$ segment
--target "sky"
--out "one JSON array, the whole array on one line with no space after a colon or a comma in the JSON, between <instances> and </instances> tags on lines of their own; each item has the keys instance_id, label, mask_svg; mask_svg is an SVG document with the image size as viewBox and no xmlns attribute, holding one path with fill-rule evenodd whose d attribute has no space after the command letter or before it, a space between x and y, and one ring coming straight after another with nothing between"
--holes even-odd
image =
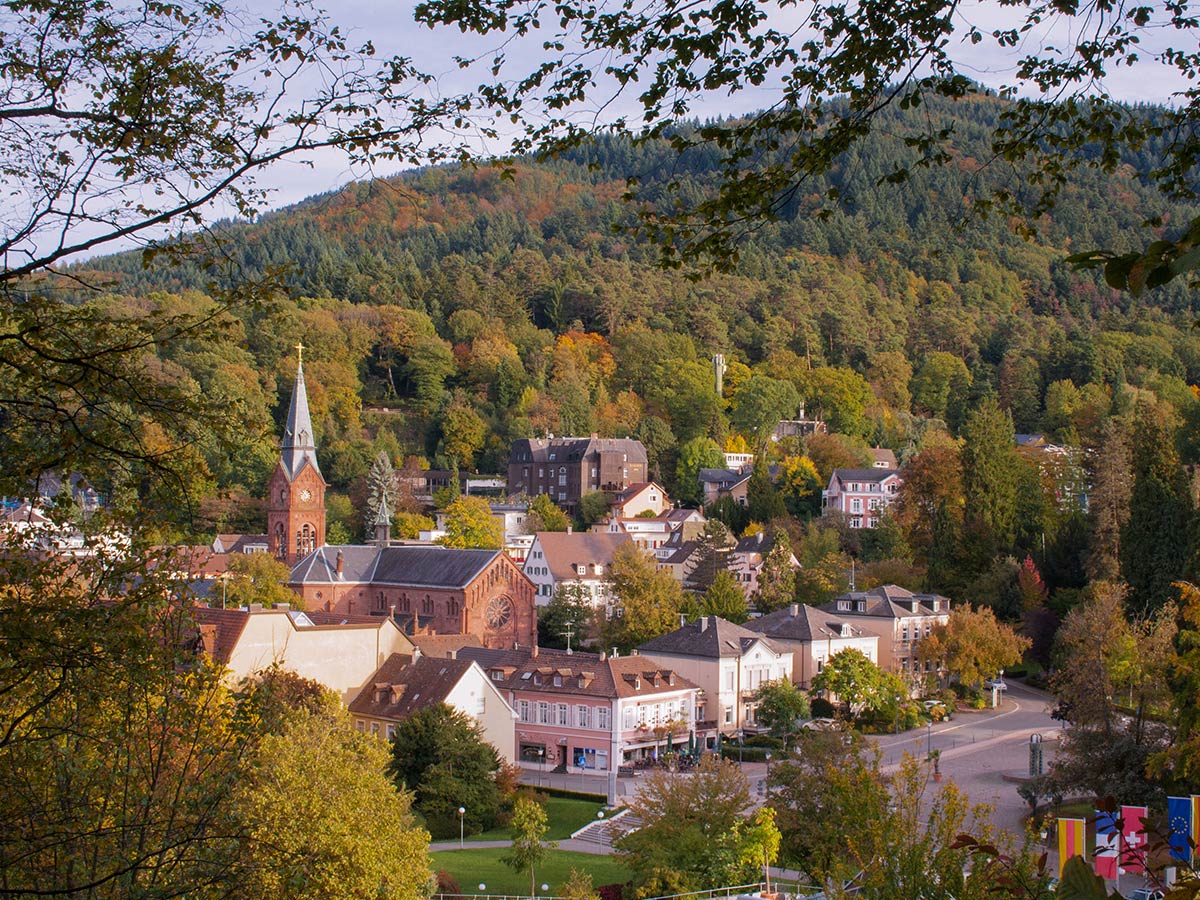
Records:
<instances>
[{"instance_id":1,"label":"sky","mask_svg":"<svg viewBox=\"0 0 1200 900\"><path fill-rule=\"evenodd\" d=\"M448 95L471 90L488 73L478 68L464 72L453 61L454 55L490 57L498 39L464 34L453 28L428 29L413 22L414 3L385 3L380 0L344 0L329 11L331 16L355 41L371 40L380 56L400 54L412 57L418 68L436 77L436 89ZM1007 52L988 39L975 46L963 42L950 50L959 62L962 72L986 85L997 88L1011 81L1018 57L1029 52L1044 52L1046 47L1067 45L1072 36L1060 19L1047 19L1045 23L1027 34L1022 44ZM271 206L277 208L372 175L395 174L398 165L369 171L349 166L340 155L332 153L310 160L312 168L295 160L280 166L262 180L274 189ZM1112 96L1122 101L1168 103L1173 92L1187 86L1176 73L1156 63L1144 62L1135 67L1116 69L1105 83ZM744 113L770 105L777 92L767 86L730 97L714 96L697 103L692 109L698 117ZM1013 11L992 0L975 0L959 5L958 20L973 23L986 32L1015 25ZM527 71L542 60L541 42L548 34L539 31L535 40L507 49L512 72ZM504 150L501 146L478 140L472 146L482 154ZM1144 60L1172 36L1166 32L1149 38L1164 42L1157 48L1144 44ZM269 16L274 4L252 0L255 9ZM632 111L632 104L618 103L606 111L611 114Z\"/></svg>"}]
</instances>

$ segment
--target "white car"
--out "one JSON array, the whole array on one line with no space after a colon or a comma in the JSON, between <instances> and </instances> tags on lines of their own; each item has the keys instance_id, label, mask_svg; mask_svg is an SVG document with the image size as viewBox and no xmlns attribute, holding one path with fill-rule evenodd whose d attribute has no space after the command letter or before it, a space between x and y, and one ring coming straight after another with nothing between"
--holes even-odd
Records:
<instances>
[{"instance_id":1,"label":"white car","mask_svg":"<svg viewBox=\"0 0 1200 900\"><path fill-rule=\"evenodd\" d=\"M838 720L831 718L823 717L820 717L809 720L800 727L805 730L819 730L824 731L837 730L841 730L842 727Z\"/></svg>"}]
</instances>

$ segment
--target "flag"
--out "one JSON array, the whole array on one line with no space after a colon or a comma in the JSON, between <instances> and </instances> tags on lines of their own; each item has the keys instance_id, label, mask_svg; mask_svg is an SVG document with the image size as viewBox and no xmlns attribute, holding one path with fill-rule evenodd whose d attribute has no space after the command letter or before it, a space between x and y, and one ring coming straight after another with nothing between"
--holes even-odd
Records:
<instances>
[{"instance_id":1,"label":"flag","mask_svg":"<svg viewBox=\"0 0 1200 900\"><path fill-rule=\"evenodd\" d=\"M1095 814L1096 830L1094 857L1094 870L1097 876L1106 879L1116 879L1118 875L1119 833L1114 813L1096 810Z\"/></svg>"},{"instance_id":2,"label":"flag","mask_svg":"<svg viewBox=\"0 0 1200 900\"><path fill-rule=\"evenodd\" d=\"M1140 873L1145 871L1145 858L1147 842L1144 821L1148 814L1147 808L1143 806L1121 806L1122 832L1122 846L1119 865L1122 872L1129 873Z\"/></svg>"},{"instance_id":3,"label":"flag","mask_svg":"<svg viewBox=\"0 0 1200 900\"><path fill-rule=\"evenodd\" d=\"M1192 797L1168 797L1168 819L1170 854L1172 858L1186 863L1190 862L1192 853L1188 842L1193 833L1193 809L1195 803Z\"/></svg>"},{"instance_id":4,"label":"flag","mask_svg":"<svg viewBox=\"0 0 1200 900\"><path fill-rule=\"evenodd\" d=\"M1085 819L1067 818L1058 819L1058 844L1060 879L1066 863L1069 859L1075 856L1086 858L1086 823Z\"/></svg>"}]
</instances>

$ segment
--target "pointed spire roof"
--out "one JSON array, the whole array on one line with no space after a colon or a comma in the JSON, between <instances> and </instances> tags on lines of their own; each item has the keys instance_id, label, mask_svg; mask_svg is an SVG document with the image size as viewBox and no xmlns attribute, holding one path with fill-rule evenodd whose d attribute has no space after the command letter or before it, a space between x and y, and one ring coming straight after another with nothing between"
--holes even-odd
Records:
<instances>
[{"instance_id":1,"label":"pointed spire roof","mask_svg":"<svg viewBox=\"0 0 1200 900\"><path fill-rule=\"evenodd\" d=\"M297 345L298 357L297 372L284 432L281 460L290 480L294 480L306 461L320 475L320 470L317 461L315 444L302 365L302 353L303 347L302 343Z\"/></svg>"},{"instance_id":2,"label":"pointed spire roof","mask_svg":"<svg viewBox=\"0 0 1200 900\"><path fill-rule=\"evenodd\" d=\"M377 527L382 526L386 526L390 528L391 520L391 514L386 494L382 492L374 524Z\"/></svg>"}]
</instances>

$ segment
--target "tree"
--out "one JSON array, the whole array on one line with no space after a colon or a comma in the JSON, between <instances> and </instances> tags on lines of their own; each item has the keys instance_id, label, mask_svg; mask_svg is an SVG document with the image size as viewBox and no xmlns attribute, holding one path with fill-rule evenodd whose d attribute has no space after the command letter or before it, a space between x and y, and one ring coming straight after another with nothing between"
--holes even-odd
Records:
<instances>
[{"instance_id":1,"label":"tree","mask_svg":"<svg viewBox=\"0 0 1200 900\"><path fill-rule=\"evenodd\" d=\"M564 532L570 527L570 519L564 511L556 505L548 494L538 494L529 502L529 512L526 522L527 533L533 534L539 531Z\"/></svg>"},{"instance_id":2,"label":"tree","mask_svg":"<svg viewBox=\"0 0 1200 900\"><path fill-rule=\"evenodd\" d=\"M652 558L631 542L620 545L614 552L610 570L615 606L614 614L602 624L603 644L627 651L653 638L674 630L679 625L679 616L684 604L682 588L669 573L657 569Z\"/></svg>"},{"instance_id":3,"label":"tree","mask_svg":"<svg viewBox=\"0 0 1200 900\"><path fill-rule=\"evenodd\" d=\"M485 741L473 720L444 703L421 709L398 725L393 738L388 773L398 786L412 791L415 796L414 806L424 817L431 833L437 838L456 834L459 826L458 807L465 807L465 828L472 833L492 828L500 814L502 799L497 779L501 766L497 750Z\"/></svg>"},{"instance_id":4,"label":"tree","mask_svg":"<svg viewBox=\"0 0 1200 900\"><path fill-rule=\"evenodd\" d=\"M498 519L493 516L488 502L482 498L471 496L464 496L455 500L446 508L444 521L445 535L437 541L441 545L454 548L500 549L502 545L502 527Z\"/></svg>"},{"instance_id":5,"label":"tree","mask_svg":"<svg viewBox=\"0 0 1200 900\"><path fill-rule=\"evenodd\" d=\"M703 468L722 468L725 464L724 455L715 441L707 437L697 437L683 444L679 449L675 475L675 485L673 496L678 497L681 502L697 503L701 498L701 489L698 480L699 471Z\"/></svg>"},{"instance_id":6,"label":"tree","mask_svg":"<svg viewBox=\"0 0 1200 900\"><path fill-rule=\"evenodd\" d=\"M750 438L759 455L764 452L768 438L773 434L780 420L794 417L802 402L792 383L762 375L756 374L738 388L732 399L733 409L729 421L733 428Z\"/></svg>"},{"instance_id":7,"label":"tree","mask_svg":"<svg viewBox=\"0 0 1200 900\"><path fill-rule=\"evenodd\" d=\"M287 565L275 559L267 552L234 555L228 563L228 576L222 580L222 603L237 607L245 607L252 603L262 604L264 608L273 608L276 604L285 603L297 608L303 608L303 598L285 586L291 575L291 570Z\"/></svg>"},{"instance_id":8,"label":"tree","mask_svg":"<svg viewBox=\"0 0 1200 900\"><path fill-rule=\"evenodd\" d=\"M1160 608L1173 593L1171 584L1184 575L1194 517L1194 506L1187 478L1174 447L1174 429L1162 411L1147 406L1139 410L1133 435L1132 458L1133 483L1129 501L1129 516L1120 533L1120 559L1122 575L1130 587L1129 604L1137 614L1144 615Z\"/></svg>"},{"instance_id":9,"label":"tree","mask_svg":"<svg viewBox=\"0 0 1200 900\"><path fill-rule=\"evenodd\" d=\"M777 489L783 499L787 512L794 517L810 518L820 513L823 484L813 461L805 456L789 456L784 458L780 466Z\"/></svg>"},{"instance_id":10,"label":"tree","mask_svg":"<svg viewBox=\"0 0 1200 900\"><path fill-rule=\"evenodd\" d=\"M758 580L758 589L753 599L757 610L765 614L781 608L796 601L796 567L787 532L781 528L776 530L772 538L771 548L764 557Z\"/></svg>"},{"instance_id":11,"label":"tree","mask_svg":"<svg viewBox=\"0 0 1200 900\"><path fill-rule=\"evenodd\" d=\"M711 584L700 599L700 607L703 614L716 616L740 625L749 619L749 609L746 597L739 584L728 570L722 569L714 578Z\"/></svg>"},{"instance_id":12,"label":"tree","mask_svg":"<svg viewBox=\"0 0 1200 900\"><path fill-rule=\"evenodd\" d=\"M544 843L544 838L549 829L546 812L543 806L535 800L527 797L518 797L514 805L511 823L512 842L509 852L501 857L502 861L516 871L528 871L531 879L531 897L537 896L535 867L543 861L548 850L557 847L557 842Z\"/></svg>"},{"instance_id":13,"label":"tree","mask_svg":"<svg viewBox=\"0 0 1200 900\"><path fill-rule=\"evenodd\" d=\"M609 496L604 491L591 491L583 494L580 499L578 514L581 528L586 530L606 516L610 508Z\"/></svg>"},{"instance_id":14,"label":"tree","mask_svg":"<svg viewBox=\"0 0 1200 900\"><path fill-rule=\"evenodd\" d=\"M787 510L782 497L776 490L771 477L768 465L760 455L754 466L747 488L747 504L751 520L763 523L768 523L787 515Z\"/></svg>"},{"instance_id":15,"label":"tree","mask_svg":"<svg viewBox=\"0 0 1200 900\"><path fill-rule=\"evenodd\" d=\"M367 474L366 482L367 494L367 506L364 517L368 540L373 540L375 535L375 524L380 508L386 506L390 518L398 507L398 492L397 476L388 453L381 450L375 457Z\"/></svg>"},{"instance_id":16,"label":"tree","mask_svg":"<svg viewBox=\"0 0 1200 900\"><path fill-rule=\"evenodd\" d=\"M861 711L872 709L888 700L883 689L882 674L878 666L861 651L854 648L846 648L833 655L825 664L823 669L812 678L811 685L812 691L836 696L839 702L845 705L852 715L858 715Z\"/></svg>"},{"instance_id":17,"label":"tree","mask_svg":"<svg viewBox=\"0 0 1200 900\"><path fill-rule=\"evenodd\" d=\"M614 844L640 888L667 880L689 891L746 883L778 856L779 834L769 808L752 813L753 805L748 779L736 763L707 755L689 778L681 779L659 770L643 780L636 797L628 806L643 826L620 837Z\"/></svg>"},{"instance_id":18,"label":"tree","mask_svg":"<svg viewBox=\"0 0 1200 900\"><path fill-rule=\"evenodd\" d=\"M1019 472L1024 464L1016 452L1011 417L1007 411L1001 410L995 399L988 396L970 414L963 429L963 447L961 453L964 496L964 524L980 543L980 558L991 557L998 550L1005 550L1011 547L1016 537Z\"/></svg>"},{"instance_id":19,"label":"tree","mask_svg":"<svg viewBox=\"0 0 1200 900\"><path fill-rule=\"evenodd\" d=\"M475 457L482 448L488 432L487 425L474 410L465 395L457 390L444 411L441 425L443 436L443 448L446 456L452 460L453 468L461 465L473 469Z\"/></svg>"},{"instance_id":20,"label":"tree","mask_svg":"<svg viewBox=\"0 0 1200 900\"><path fill-rule=\"evenodd\" d=\"M594 633L597 610L594 608L589 589L580 584L567 582L559 586L550 602L539 610L538 621L538 637L541 647L567 649L566 633L569 628L573 634L571 646L578 647Z\"/></svg>"},{"instance_id":21,"label":"tree","mask_svg":"<svg viewBox=\"0 0 1200 900\"><path fill-rule=\"evenodd\" d=\"M696 540L696 548L694 552L695 566L689 577L690 586L706 591L713 583L718 574L725 570L728 554L735 544L735 540L727 527L719 519L708 519Z\"/></svg>"},{"instance_id":22,"label":"tree","mask_svg":"<svg viewBox=\"0 0 1200 900\"><path fill-rule=\"evenodd\" d=\"M1121 534L1129 519L1131 490L1133 482L1129 443L1124 424L1113 419L1104 426L1102 441L1096 455L1089 502L1090 543L1086 566L1088 577L1095 581L1114 581L1120 576Z\"/></svg>"},{"instance_id":23,"label":"tree","mask_svg":"<svg viewBox=\"0 0 1200 900\"><path fill-rule=\"evenodd\" d=\"M233 802L237 818L243 822L249 841L244 850L250 861L237 893L248 898L352 898L366 896L413 900L423 896L430 874L427 852L429 834L417 826L410 811L411 794L397 790L384 774L388 759L387 745L370 735L355 730L346 712L335 705L316 711L292 710L279 733L265 736L237 787ZM311 780L315 765L323 772L318 790ZM369 832L375 839L361 840Z\"/></svg>"},{"instance_id":24,"label":"tree","mask_svg":"<svg viewBox=\"0 0 1200 900\"><path fill-rule=\"evenodd\" d=\"M935 624L929 636L917 644L917 656L920 661L943 666L950 676L967 685L977 685L987 678L993 677L1002 669L1019 663L1023 653L1030 645L1029 639L1016 634L1012 628L998 621L993 610L984 606L974 610L970 604L962 604L952 610L945 624Z\"/></svg>"},{"instance_id":25,"label":"tree","mask_svg":"<svg viewBox=\"0 0 1200 900\"><path fill-rule=\"evenodd\" d=\"M724 271L736 266L739 239L759 224L776 218L817 188L857 142L886 128L877 127L893 108L915 108L939 98L958 99L987 91L973 80L977 44L992 40L1005 53L1044 20L1041 5L1025 0L1014 6L1010 26L980 26L946 0L921 6L874 8L860 20L850 20L842 7L813 1L799 12L809 28L801 35L779 28L771 5L667 2L648 10L573 9L568 17L497 1L467 8L440 0L418 6L418 20L487 33L498 31L521 35L553 31L551 45L564 48L528 73L512 72L513 54L484 59L495 66L482 96L527 125L515 148L549 153L579 145L591 135L578 111L618 105L636 85L636 114L603 123L604 128L643 138L665 136L679 155L695 148L717 155L722 175L713 192L685 198L683 170L671 183L678 202L665 209L648 202L639 217L639 229L659 242L664 263L699 260ZM999 90L1012 105L990 135L997 166L1013 166L1030 192L1017 192L1005 178L984 181L972 206L1040 214L1051 208L1071 173L1081 168L1112 172L1145 143L1188 131L1194 125L1196 89L1187 84L1200 67L1193 37L1200 24L1170 8L1127 11L1087 5L1060 10L1065 41L1041 53L1020 51L1013 78ZM1182 75L1176 105L1153 117L1110 102L1105 79L1110 70L1149 63ZM954 162L953 130L932 114L924 128L896 138L910 152L879 172L879 185L902 183L917 169ZM1159 241L1142 262L1137 254L1093 259L1139 285L1153 284L1194 266L1187 235L1178 245ZM780 85L773 106L749 117L684 128L700 102L756 88L767 82ZM1174 145L1150 171L1149 180L1168 196L1196 197L1192 148ZM1144 53L1141 40L1165 28L1185 47ZM650 200L633 184L631 197ZM835 188L825 201L833 204L840 195ZM852 27L856 40L841 40Z\"/></svg>"},{"instance_id":26,"label":"tree","mask_svg":"<svg viewBox=\"0 0 1200 900\"><path fill-rule=\"evenodd\" d=\"M755 717L758 723L767 726L773 736L783 741L786 750L788 743L798 731L798 720L810 717L810 706L808 696L794 685L791 681L786 679L768 682L760 686L755 696L757 707Z\"/></svg>"}]
</instances>

